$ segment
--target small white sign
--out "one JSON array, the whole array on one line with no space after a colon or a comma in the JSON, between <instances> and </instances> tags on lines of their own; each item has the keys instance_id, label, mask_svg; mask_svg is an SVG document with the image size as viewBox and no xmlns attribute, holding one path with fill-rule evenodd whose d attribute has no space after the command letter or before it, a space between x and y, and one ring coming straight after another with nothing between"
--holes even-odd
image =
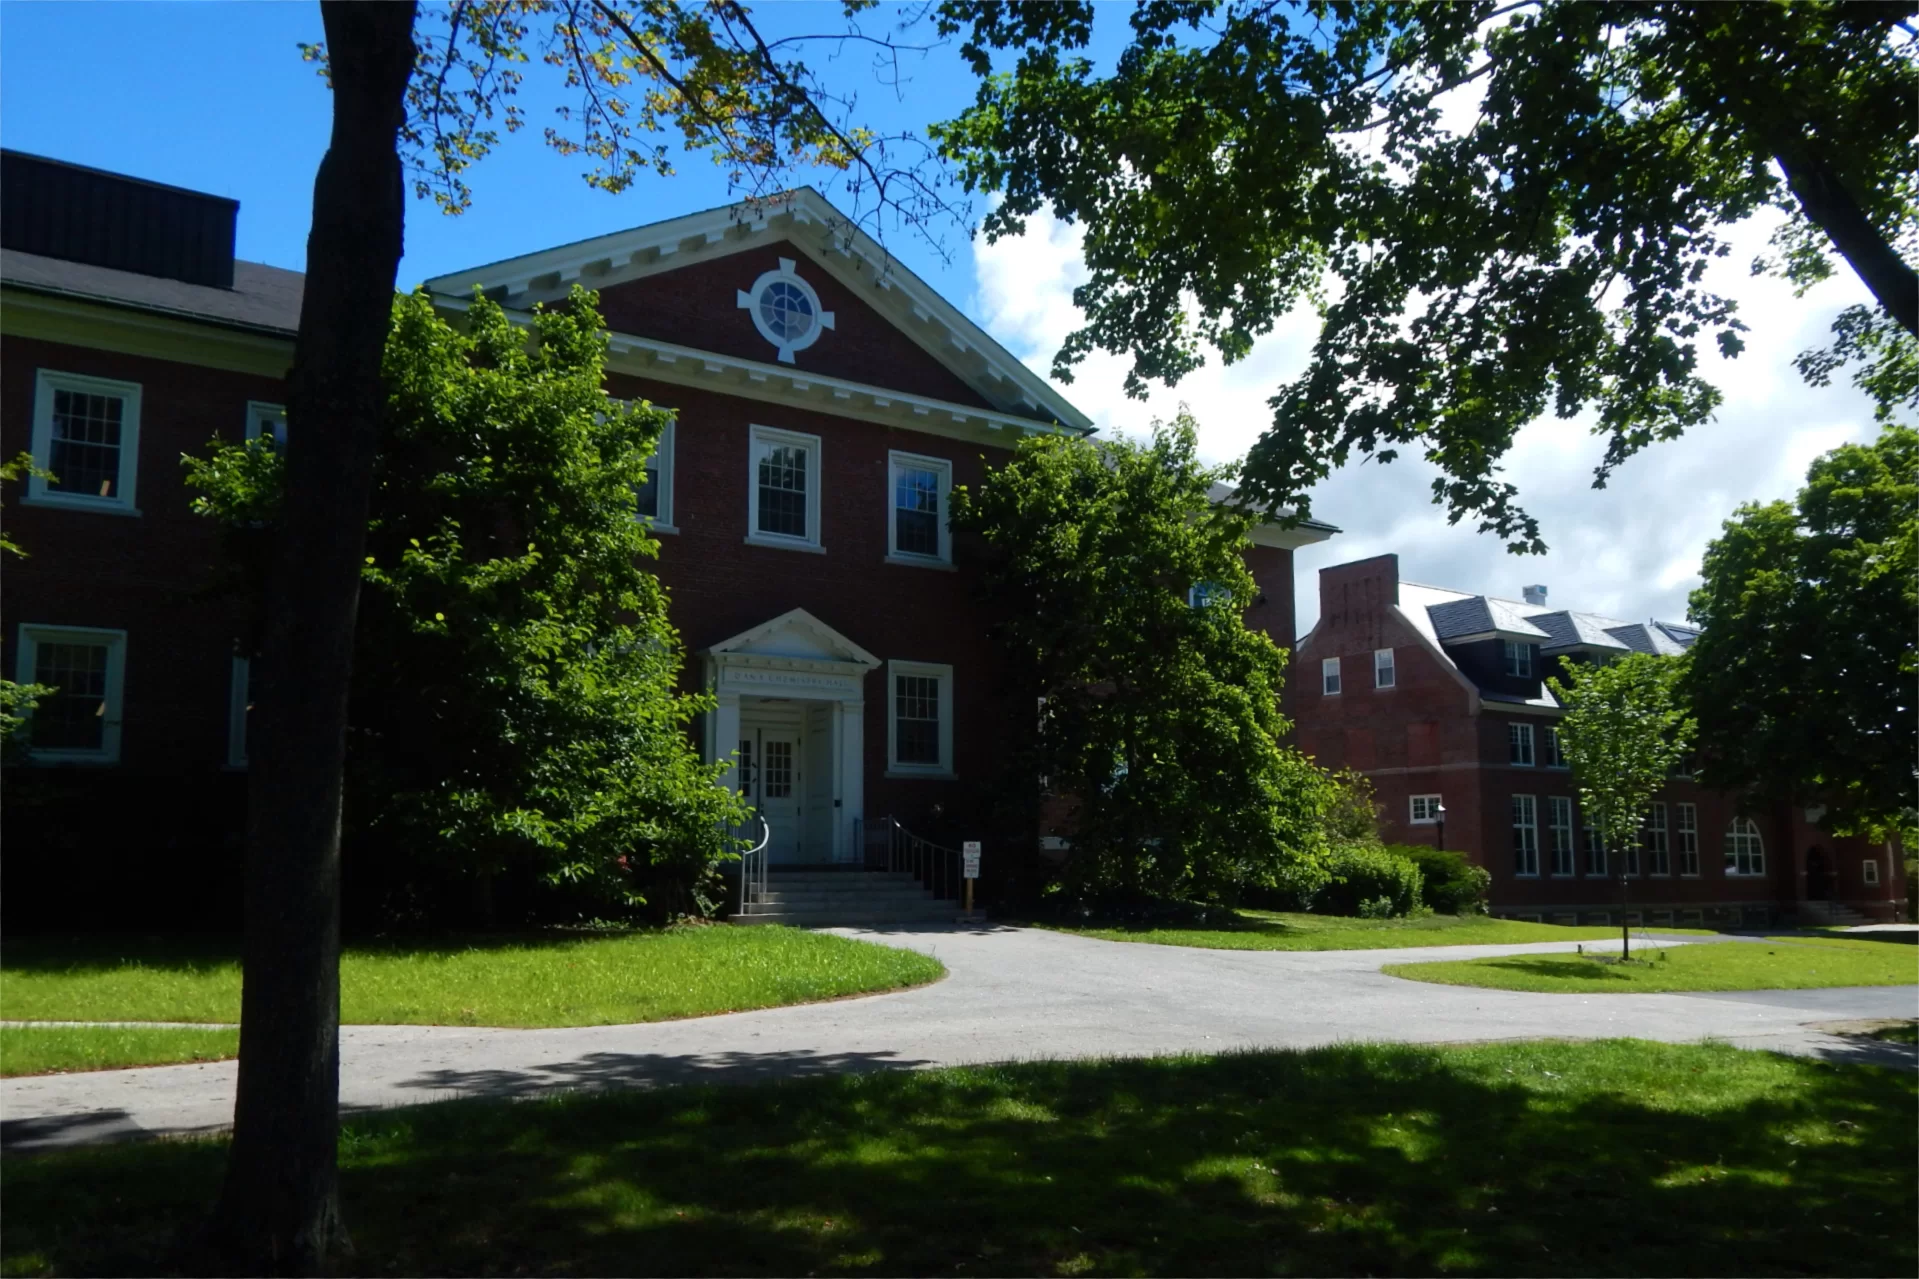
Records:
<instances>
[{"instance_id":1,"label":"small white sign","mask_svg":"<svg viewBox=\"0 0 1919 1279\"><path fill-rule=\"evenodd\" d=\"M963 846L963 877L967 879L975 879L979 878L981 847L980 841L964 841Z\"/></svg>"}]
</instances>

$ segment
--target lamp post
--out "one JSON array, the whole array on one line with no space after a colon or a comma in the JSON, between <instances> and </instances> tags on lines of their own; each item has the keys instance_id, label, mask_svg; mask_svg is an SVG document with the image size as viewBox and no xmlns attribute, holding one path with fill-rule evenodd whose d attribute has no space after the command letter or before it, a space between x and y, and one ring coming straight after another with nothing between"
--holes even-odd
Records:
<instances>
[{"instance_id":1,"label":"lamp post","mask_svg":"<svg viewBox=\"0 0 1919 1279\"><path fill-rule=\"evenodd\" d=\"M1446 809L1441 802L1435 809L1436 827L1435 846L1436 850L1443 850L1444 844L1444 829Z\"/></svg>"}]
</instances>

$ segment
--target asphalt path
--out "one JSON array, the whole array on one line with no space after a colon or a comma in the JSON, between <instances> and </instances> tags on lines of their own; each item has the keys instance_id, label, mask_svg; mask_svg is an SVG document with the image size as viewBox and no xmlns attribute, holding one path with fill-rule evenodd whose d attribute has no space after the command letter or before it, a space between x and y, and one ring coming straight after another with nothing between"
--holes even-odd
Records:
<instances>
[{"instance_id":1,"label":"asphalt path","mask_svg":"<svg viewBox=\"0 0 1919 1279\"><path fill-rule=\"evenodd\" d=\"M1350 1041L1442 1042L1630 1036L1670 1042L1718 1041L1840 1060L1908 1061L1911 1054L1825 1033L1811 1023L1919 1015L1919 986L1695 994L1572 995L1498 991L1406 981L1380 973L1382 964L1570 951L1573 943L1317 952L1225 951L1112 942L1022 927L936 927L899 931L835 930L932 954L950 969L947 979L915 990L801 1006L646 1024L529 1030L423 1026L347 1026L342 1029L341 1105L354 1112L459 1097L526 1097L570 1089L767 1080L837 1072L1050 1058L1133 1056L1318 1045ZM225 1062L0 1080L0 1148L20 1151L147 1135L219 1129L230 1121L237 1065Z\"/></svg>"}]
</instances>

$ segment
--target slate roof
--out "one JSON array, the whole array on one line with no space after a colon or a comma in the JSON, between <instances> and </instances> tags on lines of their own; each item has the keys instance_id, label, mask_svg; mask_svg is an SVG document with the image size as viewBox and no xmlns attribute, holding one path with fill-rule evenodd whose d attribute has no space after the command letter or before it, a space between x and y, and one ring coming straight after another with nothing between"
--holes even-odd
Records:
<instances>
[{"instance_id":1,"label":"slate roof","mask_svg":"<svg viewBox=\"0 0 1919 1279\"><path fill-rule=\"evenodd\" d=\"M1616 625L1612 620L1593 615L1568 611L1533 614L1528 620L1551 636L1549 641L1541 646L1542 652L1550 653L1582 646L1604 650L1627 651L1631 646L1610 634L1606 628L1609 624Z\"/></svg>"},{"instance_id":2,"label":"slate roof","mask_svg":"<svg viewBox=\"0 0 1919 1279\"><path fill-rule=\"evenodd\" d=\"M1454 602L1430 606L1428 610L1435 633L1441 642L1492 633L1520 639L1551 639L1550 633L1529 621L1523 611L1526 606L1483 596L1472 596Z\"/></svg>"},{"instance_id":3,"label":"slate roof","mask_svg":"<svg viewBox=\"0 0 1919 1279\"><path fill-rule=\"evenodd\" d=\"M234 287L230 290L11 250L0 250L0 284L43 294L80 298L133 309L288 337L296 334L304 283L303 273L251 262L234 262Z\"/></svg>"},{"instance_id":4,"label":"slate roof","mask_svg":"<svg viewBox=\"0 0 1919 1279\"><path fill-rule=\"evenodd\" d=\"M1682 654L1697 635L1696 631L1655 621L1643 624L1622 624L1609 627L1607 633L1635 652L1666 655ZM1673 632L1689 635L1682 643Z\"/></svg>"}]
</instances>

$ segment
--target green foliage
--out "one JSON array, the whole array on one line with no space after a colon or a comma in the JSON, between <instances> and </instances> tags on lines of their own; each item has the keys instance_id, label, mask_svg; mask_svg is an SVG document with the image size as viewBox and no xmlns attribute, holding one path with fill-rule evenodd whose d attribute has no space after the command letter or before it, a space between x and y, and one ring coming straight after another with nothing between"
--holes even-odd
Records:
<instances>
[{"instance_id":1,"label":"green foliage","mask_svg":"<svg viewBox=\"0 0 1919 1279\"><path fill-rule=\"evenodd\" d=\"M1421 891L1424 904L1436 912L1455 915L1485 914L1492 876L1485 868L1474 864L1463 853L1420 845L1387 844L1386 851L1414 863L1421 871Z\"/></svg>"},{"instance_id":2,"label":"green foliage","mask_svg":"<svg viewBox=\"0 0 1919 1279\"><path fill-rule=\"evenodd\" d=\"M1329 839L1337 843L1378 841L1379 807L1371 780L1353 769L1346 768L1331 772L1329 780L1332 790L1332 800L1324 823Z\"/></svg>"},{"instance_id":3,"label":"green foliage","mask_svg":"<svg viewBox=\"0 0 1919 1279\"><path fill-rule=\"evenodd\" d=\"M1330 879L1310 900L1310 909L1318 914L1380 918L1408 915L1422 907L1422 871L1413 861L1375 843L1355 843L1334 847L1325 864Z\"/></svg>"},{"instance_id":4,"label":"green foliage","mask_svg":"<svg viewBox=\"0 0 1919 1279\"><path fill-rule=\"evenodd\" d=\"M1218 900L1250 887L1275 885L1289 868L1319 860L1332 789L1309 760L1280 744L1288 726L1278 709L1285 653L1243 622L1255 588L1240 552L1252 523L1246 514L1217 506L1207 494L1224 473L1197 462L1194 423L1185 414L1141 444L1044 436L1025 439L1007 465L990 473L978 490L954 492L953 527L985 541L985 587L1018 721L1008 727L1006 789L1036 815L1041 780L1073 800L1072 849L1062 873L1071 893ZM1205 587L1204 602L1188 604L1195 586Z\"/></svg>"},{"instance_id":5,"label":"green foliage","mask_svg":"<svg viewBox=\"0 0 1919 1279\"><path fill-rule=\"evenodd\" d=\"M712 907L716 861L730 851L720 826L735 815L734 801L694 752L687 728L708 699L678 691L683 654L658 577L640 565L658 549L634 514L634 489L668 414L649 405L613 402L602 389L605 335L593 295L576 290L565 306L537 312L533 341L494 304L476 295L463 332L448 326L422 294L397 301L384 365L388 391L369 527L350 714L347 815L352 860L401 887L515 870L618 904L678 912ZM207 460L185 459L198 511L222 520L244 565L265 569L283 470L270 444L216 444Z\"/></svg>"},{"instance_id":6,"label":"green foliage","mask_svg":"<svg viewBox=\"0 0 1919 1279\"><path fill-rule=\"evenodd\" d=\"M1815 461L1795 502L1742 505L1708 549L1688 613L1703 633L1687 655L1683 690L1699 723L1702 775L1707 784L1826 806L1825 826L1838 833L1865 833L1880 839L1915 821L1912 770L1919 728L1914 692L1919 666L1913 638L1919 630L1919 430L1889 424L1874 443L1842 446Z\"/></svg>"},{"instance_id":7,"label":"green foliage","mask_svg":"<svg viewBox=\"0 0 1919 1279\"><path fill-rule=\"evenodd\" d=\"M35 683L21 683L0 677L0 764L11 765L20 761L26 753L26 745L22 731L38 700L56 691L54 687ZM0 483L17 483L31 476L52 480L52 473L35 465L31 453L23 452L10 461L0 464ZM28 552L0 531L0 555L9 554L24 558Z\"/></svg>"},{"instance_id":8,"label":"green foliage","mask_svg":"<svg viewBox=\"0 0 1919 1279\"><path fill-rule=\"evenodd\" d=\"M1615 850L1636 846L1644 812L1691 748L1694 726L1676 692L1682 664L1672 658L1636 653L1597 665L1565 664L1566 679L1552 678L1546 682L1567 711L1559 726L1561 746L1579 790L1583 820ZM1629 862L1619 857L1622 876Z\"/></svg>"},{"instance_id":9,"label":"green foliage","mask_svg":"<svg viewBox=\"0 0 1919 1279\"><path fill-rule=\"evenodd\" d=\"M1093 4L945 0L938 13L982 79L975 105L934 132L969 187L1000 195L984 224L988 239L1019 232L1043 208L1083 228L1088 279L1074 294L1086 321L1055 357L1059 377L1096 349L1130 355L1129 392L1181 379L1214 352L1230 364L1298 305L1318 309L1321 333L1305 372L1273 396L1273 425L1248 456L1244 492L1275 509L1309 510L1310 488L1357 452L1385 462L1414 447L1441 470L1432 491L1454 520L1474 515L1518 549L1543 550L1539 529L1499 470L1519 428L1549 411L1565 419L1589 411L1607 444L1596 485L1638 450L1709 421L1722 396L1697 371L1700 343L1738 354L1744 328L1733 302L1703 286L1705 268L1731 251L1723 230L1770 206L1788 218L1768 266L1804 286L1831 272L1836 245L1896 322L1876 345L1841 336L1832 358L1875 360L1868 388L1883 396L1885 354L1916 349L1914 250L1919 247L1919 82L1909 5L1637 3L1626 0L1340 4L1227 0L1139 5L1131 14L1131 41L1111 63L1090 56Z\"/></svg>"}]
</instances>

